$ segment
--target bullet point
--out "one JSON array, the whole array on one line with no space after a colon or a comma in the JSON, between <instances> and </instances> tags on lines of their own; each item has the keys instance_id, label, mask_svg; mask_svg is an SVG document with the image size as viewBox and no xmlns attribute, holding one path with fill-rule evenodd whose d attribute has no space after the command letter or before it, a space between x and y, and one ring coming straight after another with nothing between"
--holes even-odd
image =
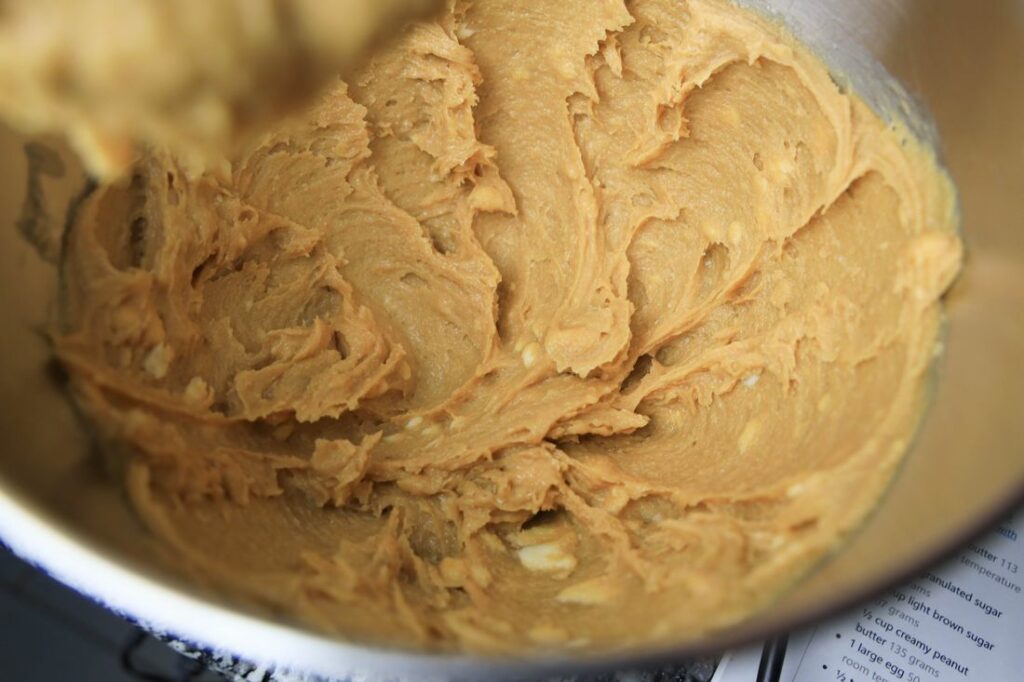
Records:
<instances>
[{"instance_id":1,"label":"bullet point","mask_svg":"<svg viewBox=\"0 0 1024 682\"><path fill-rule=\"evenodd\" d=\"M840 633L836 633L835 637L838 639L841 638L841 634Z\"/></svg>"}]
</instances>

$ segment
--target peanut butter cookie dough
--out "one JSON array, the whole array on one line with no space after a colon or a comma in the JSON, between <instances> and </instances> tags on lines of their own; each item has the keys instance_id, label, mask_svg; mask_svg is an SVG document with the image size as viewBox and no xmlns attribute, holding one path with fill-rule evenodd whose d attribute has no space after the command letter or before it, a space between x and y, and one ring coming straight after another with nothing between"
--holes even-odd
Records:
<instances>
[{"instance_id":1,"label":"peanut butter cookie dough","mask_svg":"<svg viewBox=\"0 0 1024 682\"><path fill-rule=\"evenodd\" d=\"M0 5L0 113L28 132L65 132L92 172L102 177L116 176L135 160L140 142L169 147L195 171L214 163L258 129L305 102L331 79L356 67L369 48L401 27L403 20L441 8L440 0L81 0L1 0Z\"/></svg>"},{"instance_id":2,"label":"peanut butter cookie dough","mask_svg":"<svg viewBox=\"0 0 1024 682\"><path fill-rule=\"evenodd\" d=\"M882 494L920 419L941 316L940 297L960 268L954 190L927 150L835 86L824 66L771 22L719 0L459 0L437 22L418 24L346 83L339 82L299 119L281 125L222 174L189 179L173 157L154 149L125 180L92 194L67 238L63 327L55 341L83 409L112 444L137 511L185 572L214 587L353 640L436 649L518 653L555 648L618 648L676 640L737 621L771 600L836 546Z\"/></svg>"}]
</instances>

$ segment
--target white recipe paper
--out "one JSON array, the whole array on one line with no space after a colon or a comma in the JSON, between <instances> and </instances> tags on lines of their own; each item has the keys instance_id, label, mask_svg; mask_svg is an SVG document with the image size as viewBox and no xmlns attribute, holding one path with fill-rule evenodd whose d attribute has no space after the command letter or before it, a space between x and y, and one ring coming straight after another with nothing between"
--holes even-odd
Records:
<instances>
[{"instance_id":1,"label":"white recipe paper","mask_svg":"<svg viewBox=\"0 0 1024 682\"><path fill-rule=\"evenodd\" d=\"M966 546L957 556L942 565L925 572L916 579L834 619L790 635L781 681L786 682L964 682L1024 682L1024 508L987 536ZM761 652L760 645L726 655L711 682L754 682Z\"/></svg>"}]
</instances>

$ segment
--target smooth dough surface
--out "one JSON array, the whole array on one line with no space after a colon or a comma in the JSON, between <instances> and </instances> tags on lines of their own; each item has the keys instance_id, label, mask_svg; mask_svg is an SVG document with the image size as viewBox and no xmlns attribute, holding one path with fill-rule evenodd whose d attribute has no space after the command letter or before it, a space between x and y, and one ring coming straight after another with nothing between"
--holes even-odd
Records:
<instances>
[{"instance_id":1,"label":"smooth dough surface","mask_svg":"<svg viewBox=\"0 0 1024 682\"><path fill-rule=\"evenodd\" d=\"M230 174L188 179L173 158L155 149L124 182L101 188L85 202L67 240L59 353L71 370L78 401L109 443L138 513L185 572L213 587L354 640L438 649L518 653L556 648L615 649L678 641L734 622L762 607L836 547L882 494L919 421L941 318L940 297L959 269L954 190L928 152L836 87L824 66L771 22L719 0L459 0L437 22L418 24L370 64L232 163Z\"/></svg>"}]
</instances>

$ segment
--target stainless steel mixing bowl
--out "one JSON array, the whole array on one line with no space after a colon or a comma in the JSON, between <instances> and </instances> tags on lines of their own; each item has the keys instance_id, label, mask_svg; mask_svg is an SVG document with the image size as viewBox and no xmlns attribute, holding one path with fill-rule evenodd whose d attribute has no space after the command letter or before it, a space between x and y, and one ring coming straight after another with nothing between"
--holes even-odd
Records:
<instances>
[{"instance_id":1,"label":"stainless steel mixing bowl","mask_svg":"<svg viewBox=\"0 0 1024 682\"><path fill-rule=\"evenodd\" d=\"M356 646L281 624L183 584L160 567L150 542L115 486L104 476L54 375L44 335L55 298L55 267L65 215L84 181L71 156L51 154L8 132L0 134L0 291L0 432L5 436L0 465L0 534L18 551L77 588L152 626L259 661L337 677L360 673L427 678L529 676L560 667L631 666L715 651L805 623L851 604L914 573L992 523L1024 495L1024 2L1009 0L750 0L746 3L779 17L826 58L842 80L848 80L883 112L898 115L905 102L880 75L875 59L906 84L934 115L947 162L959 186L969 258L967 268L949 298L950 321L936 398L919 439L888 494L852 542L769 610L735 628L665 651L641 652L631 659L569 659L523 662L426 655Z\"/></svg>"}]
</instances>

